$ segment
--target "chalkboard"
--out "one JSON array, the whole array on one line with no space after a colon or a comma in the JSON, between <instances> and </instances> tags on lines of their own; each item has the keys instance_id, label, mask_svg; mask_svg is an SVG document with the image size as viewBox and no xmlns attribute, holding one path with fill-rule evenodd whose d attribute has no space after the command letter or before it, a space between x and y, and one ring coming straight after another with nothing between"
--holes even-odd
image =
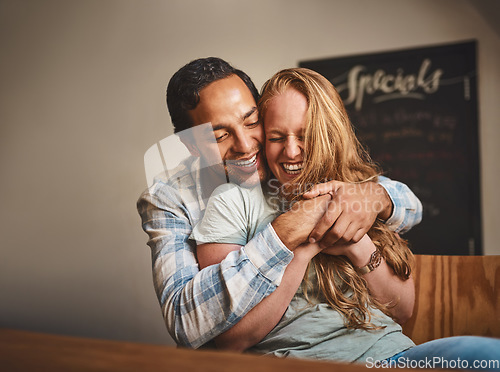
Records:
<instances>
[{"instance_id":1,"label":"chalkboard","mask_svg":"<svg viewBox=\"0 0 500 372\"><path fill-rule=\"evenodd\" d=\"M330 80L337 89L343 99L358 137L388 177L406 183L420 199L424 207L422 223L404 235L415 253L460 255L481 254L482 248L480 213L477 99L476 41L421 48L300 62L299 66L315 70Z\"/></svg>"}]
</instances>

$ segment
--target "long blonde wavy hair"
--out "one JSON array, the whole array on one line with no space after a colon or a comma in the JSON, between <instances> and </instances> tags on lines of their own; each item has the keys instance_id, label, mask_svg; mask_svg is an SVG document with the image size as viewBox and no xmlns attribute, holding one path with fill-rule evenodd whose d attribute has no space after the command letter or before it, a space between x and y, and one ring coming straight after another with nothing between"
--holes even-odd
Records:
<instances>
[{"instance_id":1,"label":"long blonde wavy hair","mask_svg":"<svg viewBox=\"0 0 500 372\"><path fill-rule=\"evenodd\" d=\"M259 102L259 114L262 120L265 116L269 102L275 97L283 93L288 89L294 89L304 95L308 103L304 141L304 164L302 172L293 181L284 195L301 195L313 185L330 180L335 180L352 183L362 183L377 180L380 171L377 165L373 162L356 137L342 100L333 85L323 76L311 70L303 68L293 68L280 71L264 84ZM346 256L335 256L319 253L313 260L318 286L312 286L306 275L303 287L305 296L311 291L324 298L329 305L344 316L346 326L350 328L373 329L379 328L373 325L368 307L375 307L390 315L388 309L396 304L384 304L371 297L366 281L356 270ZM388 228L378 218L368 234L387 263L401 280L407 280L410 276L413 256L406 242Z\"/></svg>"}]
</instances>

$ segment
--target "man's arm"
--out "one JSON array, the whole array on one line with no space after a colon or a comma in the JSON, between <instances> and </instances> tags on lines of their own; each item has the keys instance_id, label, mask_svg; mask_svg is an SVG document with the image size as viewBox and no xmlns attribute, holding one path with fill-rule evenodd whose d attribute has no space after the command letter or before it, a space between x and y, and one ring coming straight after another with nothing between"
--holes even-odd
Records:
<instances>
[{"instance_id":1,"label":"man's arm","mask_svg":"<svg viewBox=\"0 0 500 372\"><path fill-rule=\"evenodd\" d=\"M325 247L329 247L338 241L347 242L358 242L372 226L376 218L383 220L390 229L396 232L404 233L420 222L422 217L422 205L420 201L406 185L396 181L391 180L386 177L380 176L378 182L368 182L355 184L336 181L332 181L314 186L304 197L311 198L328 193L332 194L332 200L329 205L328 210L313 230L310 237L312 242L321 240L321 244Z\"/></svg>"},{"instance_id":2,"label":"man's arm","mask_svg":"<svg viewBox=\"0 0 500 372\"><path fill-rule=\"evenodd\" d=\"M287 309L296 292L300 286L309 262L321 249L318 244L304 244L294 250L294 257L291 263L287 267L284 273L281 283L277 289L253 308L235 325L231 329L214 338L217 348L242 352L261 341L278 323ZM228 252L240 250L240 245L221 243L208 243L197 246L197 256L201 268L218 263Z\"/></svg>"},{"instance_id":3,"label":"man's arm","mask_svg":"<svg viewBox=\"0 0 500 372\"><path fill-rule=\"evenodd\" d=\"M412 192L408 186L400 182L392 180L383 176L379 176L379 183L385 190L388 196L391 199L392 211L388 219L380 217L391 230L397 233L403 234L421 222L422 218L423 208L422 204L416 195Z\"/></svg>"},{"instance_id":4,"label":"man's arm","mask_svg":"<svg viewBox=\"0 0 500 372\"><path fill-rule=\"evenodd\" d=\"M148 244L152 252L154 285L169 333L178 344L195 348L199 347L232 327L257 304L274 291L281 282L286 268L293 258L292 251L300 244L285 246L280 240L274 228L270 225L257 235L243 248L230 254L218 264L199 270L195 254L195 243L189 239L192 227L189 211L176 191L166 185L152 194L145 192L138 201L138 211L141 216L143 229L149 236ZM309 208L311 216L309 225L304 224L290 234L298 242L305 241L313 227L326 208L326 200L323 196L323 208ZM306 202L315 206L321 198Z\"/></svg>"}]
</instances>

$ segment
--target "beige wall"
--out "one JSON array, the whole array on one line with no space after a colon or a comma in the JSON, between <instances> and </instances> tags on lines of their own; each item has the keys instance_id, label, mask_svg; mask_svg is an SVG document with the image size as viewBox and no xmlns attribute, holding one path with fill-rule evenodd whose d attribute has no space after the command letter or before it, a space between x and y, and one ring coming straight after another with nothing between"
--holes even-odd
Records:
<instances>
[{"instance_id":1,"label":"beige wall","mask_svg":"<svg viewBox=\"0 0 500 372\"><path fill-rule=\"evenodd\" d=\"M172 133L164 98L165 87L171 75L182 65L195 58L212 55L224 58L248 72L259 86L278 69L296 65L299 60L477 39L479 46L482 186L485 254L500 254L496 234L500 221L500 195L495 186L500 184L499 160L500 118L500 36L485 19L487 0L475 3L464 0L352 0L348 1L312 0L260 0L252 1L210 0L134 1L0 0L0 209L0 326L95 337L164 343L170 343L152 287L149 252L134 203L146 184L142 158L149 146Z\"/></svg>"}]
</instances>

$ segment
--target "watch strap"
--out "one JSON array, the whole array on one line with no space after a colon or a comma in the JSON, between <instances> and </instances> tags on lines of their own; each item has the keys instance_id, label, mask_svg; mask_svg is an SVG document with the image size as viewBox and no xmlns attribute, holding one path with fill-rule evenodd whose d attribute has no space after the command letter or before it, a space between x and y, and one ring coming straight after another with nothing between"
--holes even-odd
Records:
<instances>
[{"instance_id":1,"label":"watch strap","mask_svg":"<svg viewBox=\"0 0 500 372\"><path fill-rule=\"evenodd\" d=\"M362 267L358 268L357 267L357 272L361 275L367 274L368 273L374 270L381 264L382 260L382 256L378 248L371 254L368 264Z\"/></svg>"}]
</instances>

